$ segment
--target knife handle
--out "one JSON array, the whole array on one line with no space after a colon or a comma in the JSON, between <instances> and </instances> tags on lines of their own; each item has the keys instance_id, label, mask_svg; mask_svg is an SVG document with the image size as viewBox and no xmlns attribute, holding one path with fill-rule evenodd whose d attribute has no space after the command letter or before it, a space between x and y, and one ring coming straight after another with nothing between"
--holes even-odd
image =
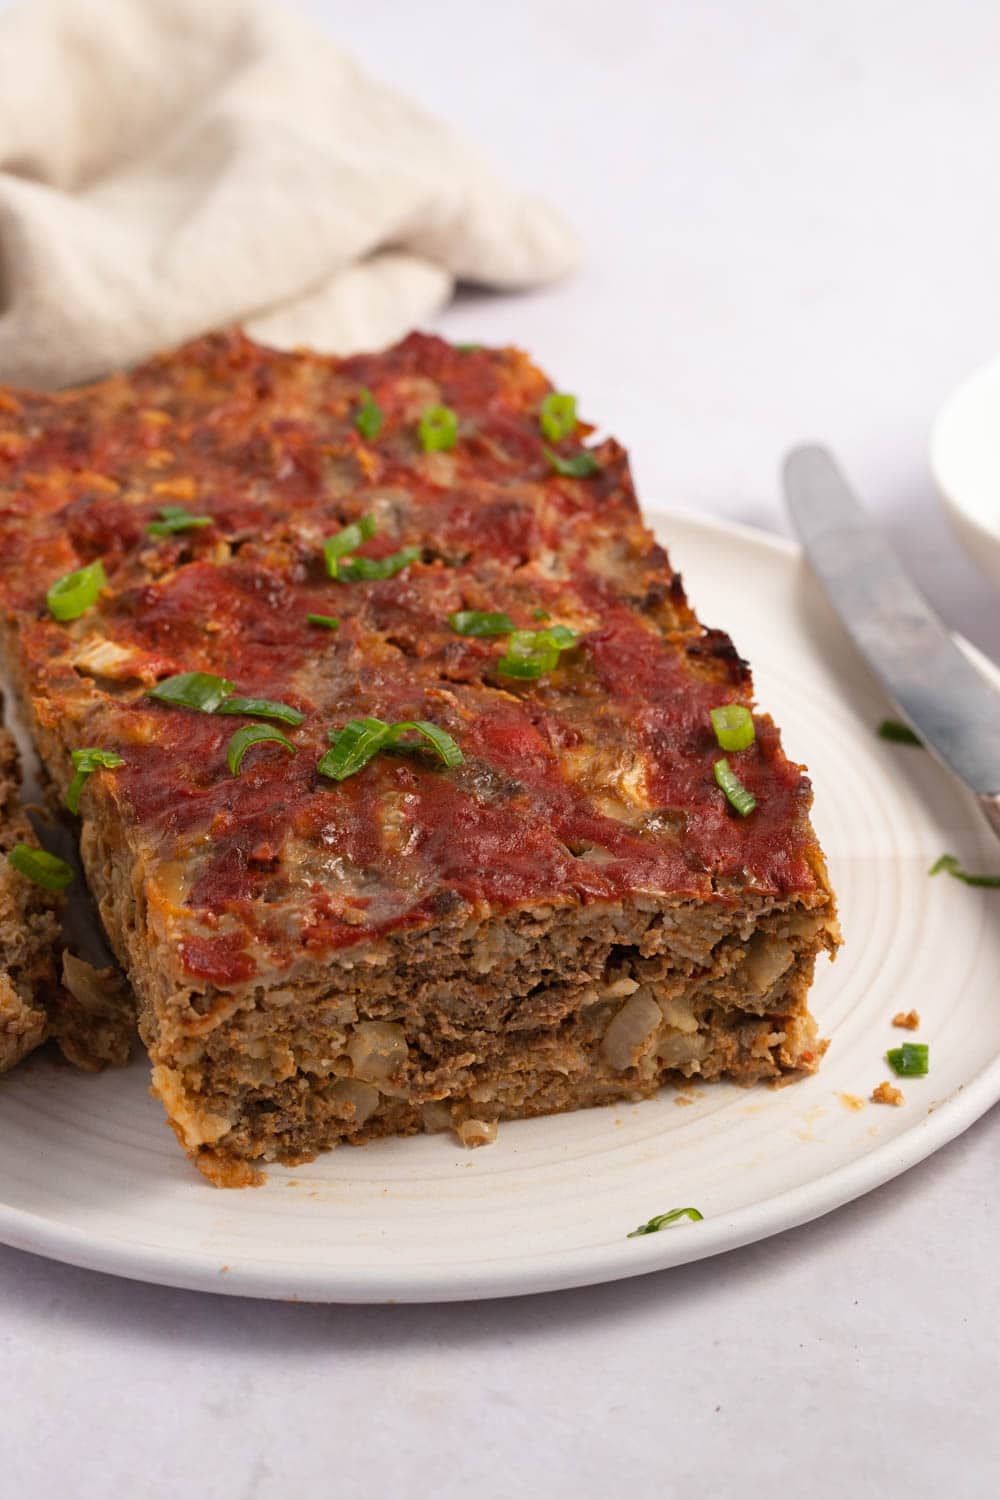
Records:
<instances>
[{"instance_id":1,"label":"knife handle","mask_svg":"<svg viewBox=\"0 0 1000 1500\"><path fill-rule=\"evenodd\" d=\"M992 795L981 795L978 800L988 822L999 839L1000 837L1000 793Z\"/></svg>"}]
</instances>

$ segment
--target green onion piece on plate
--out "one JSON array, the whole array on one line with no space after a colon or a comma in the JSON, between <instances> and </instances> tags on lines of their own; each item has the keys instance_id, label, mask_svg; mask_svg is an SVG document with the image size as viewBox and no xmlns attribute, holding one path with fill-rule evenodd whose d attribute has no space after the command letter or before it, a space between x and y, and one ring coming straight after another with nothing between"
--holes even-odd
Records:
<instances>
[{"instance_id":1,"label":"green onion piece on plate","mask_svg":"<svg viewBox=\"0 0 1000 1500\"><path fill-rule=\"evenodd\" d=\"M282 702L250 697L231 696L225 698L214 711L220 714L230 715L243 714L256 717L272 719L294 726L301 724L305 717L303 713Z\"/></svg>"},{"instance_id":2,"label":"green onion piece on plate","mask_svg":"<svg viewBox=\"0 0 1000 1500\"><path fill-rule=\"evenodd\" d=\"M87 747L71 751L71 757L75 773L67 789L65 800L66 805L73 814L78 813L82 791L89 777L98 769L115 769L125 764L124 758L115 752L93 747Z\"/></svg>"},{"instance_id":3,"label":"green onion piece on plate","mask_svg":"<svg viewBox=\"0 0 1000 1500\"><path fill-rule=\"evenodd\" d=\"M554 471L562 476L578 478L588 477L600 471L601 466L595 456L584 449L566 459L546 446L543 451Z\"/></svg>"},{"instance_id":4,"label":"green onion piece on plate","mask_svg":"<svg viewBox=\"0 0 1000 1500\"><path fill-rule=\"evenodd\" d=\"M307 622L311 624L323 627L330 630L335 630L340 627L340 618L317 613L309 613L306 617Z\"/></svg>"},{"instance_id":5,"label":"green onion piece on plate","mask_svg":"<svg viewBox=\"0 0 1000 1500\"><path fill-rule=\"evenodd\" d=\"M434 405L424 410L419 423L419 439L424 452L441 451L453 449L457 441L459 425L457 414L449 407L442 405Z\"/></svg>"},{"instance_id":6,"label":"green onion piece on plate","mask_svg":"<svg viewBox=\"0 0 1000 1500\"><path fill-rule=\"evenodd\" d=\"M757 806L756 798L743 785L731 768L726 758L722 758L714 762L713 770L716 782L725 795L728 801L740 816L747 817Z\"/></svg>"},{"instance_id":7,"label":"green onion piece on plate","mask_svg":"<svg viewBox=\"0 0 1000 1500\"><path fill-rule=\"evenodd\" d=\"M375 401L370 390L363 388L360 392L360 405L355 420L355 426L360 435L367 441L371 441L377 436L383 425L384 415L382 410Z\"/></svg>"},{"instance_id":8,"label":"green onion piece on plate","mask_svg":"<svg viewBox=\"0 0 1000 1500\"><path fill-rule=\"evenodd\" d=\"M375 516L367 514L324 541L323 546L327 573L332 578L338 578L338 560L353 552L365 541L369 539L375 534L376 528Z\"/></svg>"},{"instance_id":9,"label":"green onion piece on plate","mask_svg":"<svg viewBox=\"0 0 1000 1500\"><path fill-rule=\"evenodd\" d=\"M551 442L558 442L571 435L577 427L576 397L568 393L550 392L542 401L539 414L539 423L544 436Z\"/></svg>"},{"instance_id":10,"label":"green onion piece on plate","mask_svg":"<svg viewBox=\"0 0 1000 1500\"><path fill-rule=\"evenodd\" d=\"M673 1209L665 1213L655 1216L628 1234L628 1238L638 1237L658 1232L668 1225L685 1217L692 1221L701 1221L704 1217L700 1211L692 1207Z\"/></svg>"},{"instance_id":11,"label":"green onion piece on plate","mask_svg":"<svg viewBox=\"0 0 1000 1500\"><path fill-rule=\"evenodd\" d=\"M421 558L422 548L416 545L409 545L385 557L378 559L345 557L338 564L336 577L338 581L374 581L387 579L393 577L414 562Z\"/></svg>"},{"instance_id":12,"label":"green onion piece on plate","mask_svg":"<svg viewBox=\"0 0 1000 1500\"><path fill-rule=\"evenodd\" d=\"M194 515L182 506L166 506L159 509L160 520L149 523L146 529L149 534L161 537L188 530L206 527L213 524L213 517Z\"/></svg>"},{"instance_id":13,"label":"green onion piece on plate","mask_svg":"<svg viewBox=\"0 0 1000 1500\"><path fill-rule=\"evenodd\" d=\"M922 747L922 741L910 727L904 723L891 719L885 719L877 727L876 733L882 738L888 741Z\"/></svg>"},{"instance_id":14,"label":"green onion piece on plate","mask_svg":"<svg viewBox=\"0 0 1000 1500\"><path fill-rule=\"evenodd\" d=\"M918 1077L927 1075L929 1070L929 1048L927 1044L913 1043L904 1043L900 1047L891 1049L886 1054L886 1059L897 1075L901 1077Z\"/></svg>"},{"instance_id":15,"label":"green onion piece on plate","mask_svg":"<svg viewBox=\"0 0 1000 1500\"><path fill-rule=\"evenodd\" d=\"M341 729L328 732L333 746L318 762L317 769L322 775L341 781L363 769L376 754L387 749L414 749L420 747L403 739L403 735L418 734L427 742L447 768L462 764L464 757L454 739L439 727L427 721L401 721L393 724L373 717L348 721Z\"/></svg>"},{"instance_id":16,"label":"green onion piece on plate","mask_svg":"<svg viewBox=\"0 0 1000 1500\"><path fill-rule=\"evenodd\" d=\"M214 713L232 692L235 683L227 679L213 674L198 672L186 672L164 679L145 695L169 705L206 713Z\"/></svg>"},{"instance_id":17,"label":"green onion piece on plate","mask_svg":"<svg viewBox=\"0 0 1000 1500\"><path fill-rule=\"evenodd\" d=\"M542 622L550 620L551 616L549 612L541 607L537 607L532 610L532 617L537 620Z\"/></svg>"},{"instance_id":18,"label":"green onion piece on plate","mask_svg":"<svg viewBox=\"0 0 1000 1500\"><path fill-rule=\"evenodd\" d=\"M483 638L512 633L516 627L508 615L502 612L474 611L459 611L449 614L448 619L452 629L461 636Z\"/></svg>"},{"instance_id":19,"label":"green onion piece on plate","mask_svg":"<svg viewBox=\"0 0 1000 1500\"><path fill-rule=\"evenodd\" d=\"M1000 888L1000 874L995 875L977 874L965 871L956 857L950 854L942 854L930 868L928 873L933 876L944 870L953 877L973 887L988 888Z\"/></svg>"},{"instance_id":20,"label":"green onion piece on plate","mask_svg":"<svg viewBox=\"0 0 1000 1500\"><path fill-rule=\"evenodd\" d=\"M480 343L472 342L465 342L463 343L455 343L454 348L461 353L469 353L478 351L484 346Z\"/></svg>"},{"instance_id":21,"label":"green onion piece on plate","mask_svg":"<svg viewBox=\"0 0 1000 1500\"><path fill-rule=\"evenodd\" d=\"M754 742L755 736L754 722L750 711L744 706L737 704L726 704L710 710L710 717L718 745L721 749L731 752L740 751L747 748Z\"/></svg>"},{"instance_id":22,"label":"green onion piece on plate","mask_svg":"<svg viewBox=\"0 0 1000 1500\"><path fill-rule=\"evenodd\" d=\"M58 579L48 590L46 600L50 612L58 621L65 622L78 618L97 602L101 591L106 585L106 577L102 562L98 560L71 572Z\"/></svg>"},{"instance_id":23,"label":"green onion piece on plate","mask_svg":"<svg viewBox=\"0 0 1000 1500\"><path fill-rule=\"evenodd\" d=\"M557 666L562 652L573 648L577 643L577 634L566 626L556 625L537 631L514 631L510 637L505 655L497 661L496 670L501 675L525 679L537 679Z\"/></svg>"},{"instance_id":24,"label":"green onion piece on plate","mask_svg":"<svg viewBox=\"0 0 1000 1500\"><path fill-rule=\"evenodd\" d=\"M68 863L50 852L22 843L16 843L7 855L8 862L17 871L36 884L50 890L59 891L66 889L74 880L74 871Z\"/></svg>"},{"instance_id":25,"label":"green onion piece on plate","mask_svg":"<svg viewBox=\"0 0 1000 1500\"><path fill-rule=\"evenodd\" d=\"M226 755L228 768L233 776L238 776L245 755L252 746L259 743L270 742L277 743L293 754L297 753L296 746L278 729L262 724L248 724L237 730L231 737L228 743Z\"/></svg>"}]
</instances>

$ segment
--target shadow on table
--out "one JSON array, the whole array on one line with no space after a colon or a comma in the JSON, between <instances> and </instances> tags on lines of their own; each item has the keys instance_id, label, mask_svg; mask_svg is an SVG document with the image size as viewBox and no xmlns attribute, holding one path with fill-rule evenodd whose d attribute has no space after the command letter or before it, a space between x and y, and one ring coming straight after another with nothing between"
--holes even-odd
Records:
<instances>
[{"instance_id":1,"label":"shadow on table","mask_svg":"<svg viewBox=\"0 0 1000 1500\"><path fill-rule=\"evenodd\" d=\"M0 1294L9 1306L31 1302L86 1333L144 1344L150 1341L182 1342L194 1357L201 1347L218 1353L245 1351L249 1344L264 1352L292 1354L332 1349L344 1355L438 1339L459 1350L548 1332L556 1336L570 1326L620 1327L633 1319L669 1316L671 1304L715 1297L722 1287L750 1296L760 1285L794 1271L801 1262L851 1241L867 1229L874 1209L882 1221L921 1193L933 1201L937 1184L949 1174L974 1134L995 1124L996 1109L960 1138L881 1188L809 1224L723 1255L622 1281L561 1292L483 1302L361 1306L278 1302L187 1291L133 1282L60 1264L0 1246ZM887 1255L895 1253L891 1230L884 1241Z\"/></svg>"}]
</instances>

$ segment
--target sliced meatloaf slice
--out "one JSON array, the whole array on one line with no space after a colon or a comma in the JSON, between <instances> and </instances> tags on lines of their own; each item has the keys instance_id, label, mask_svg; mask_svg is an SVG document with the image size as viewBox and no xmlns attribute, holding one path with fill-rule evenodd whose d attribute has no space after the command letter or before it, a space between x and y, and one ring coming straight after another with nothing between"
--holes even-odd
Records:
<instances>
[{"instance_id":1,"label":"sliced meatloaf slice","mask_svg":"<svg viewBox=\"0 0 1000 1500\"><path fill-rule=\"evenodd\" d=\"M0 728L0 1073L12 1067L48 1037L50 1008L56 995L59 923L56 913L58 898L13 869L6 857L18 842L37 847L37 838L19 800L20 781L19 760L15 743L9 732Z\"/></svg>"},{"instance_id":2,"label":"sliced meatloaf slice","mask_svg":"<svg viewBox=\"0 0 1000 1500\"><path fill-rule=\"evenodd\" d=\"M128 1062L135 1034L135 1003L122 976L112 965L94 966L67 949L61 921L64 898L33 882L9 863L7 856L16 844L40 845L31 823L21 805L19 756L14 738L0 727L0 1073L8 1070L48 1039L54 1042L68 1062L90 1072ZM94 915L86 910L79 915L88 922Z\"/></svg>"}]
</instances>

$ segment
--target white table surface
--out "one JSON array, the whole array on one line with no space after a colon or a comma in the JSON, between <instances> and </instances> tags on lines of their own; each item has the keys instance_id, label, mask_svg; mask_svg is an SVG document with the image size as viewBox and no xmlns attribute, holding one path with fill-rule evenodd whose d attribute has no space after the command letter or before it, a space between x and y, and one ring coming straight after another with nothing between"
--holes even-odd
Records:
<instances>
[{"instance_id":1,"label":"white table surface","mask_svg":"<svg viewBox=\"0 0 1000 1500\"><path fill-rule=\"evenodd\" d=\"M993 0L617 0L322 4L309 5L371 66L462 126L515 178L562 204L586 237L587 267L565 286L516 298L466 294L438 322L454 338L520 342L630 446L646 504L692 508L784 531L776 469L787 445L818 436L836 448L929 595L950 623L1000 657L1000 606L952 541L936 505L924 456L929 419L950 388L1000 347L999 10ZM383 1497L716 1496L991 1497L1000 1492L997 1378L1000 1110L898 1181L812 1225L706 1263L602 1288L480 1305L360 1308L270 1304L144 1287L0 1249L0 1398L4 1493L13 1499L288 1500L290 1496Z\"/></svg>"}]
</instances>

